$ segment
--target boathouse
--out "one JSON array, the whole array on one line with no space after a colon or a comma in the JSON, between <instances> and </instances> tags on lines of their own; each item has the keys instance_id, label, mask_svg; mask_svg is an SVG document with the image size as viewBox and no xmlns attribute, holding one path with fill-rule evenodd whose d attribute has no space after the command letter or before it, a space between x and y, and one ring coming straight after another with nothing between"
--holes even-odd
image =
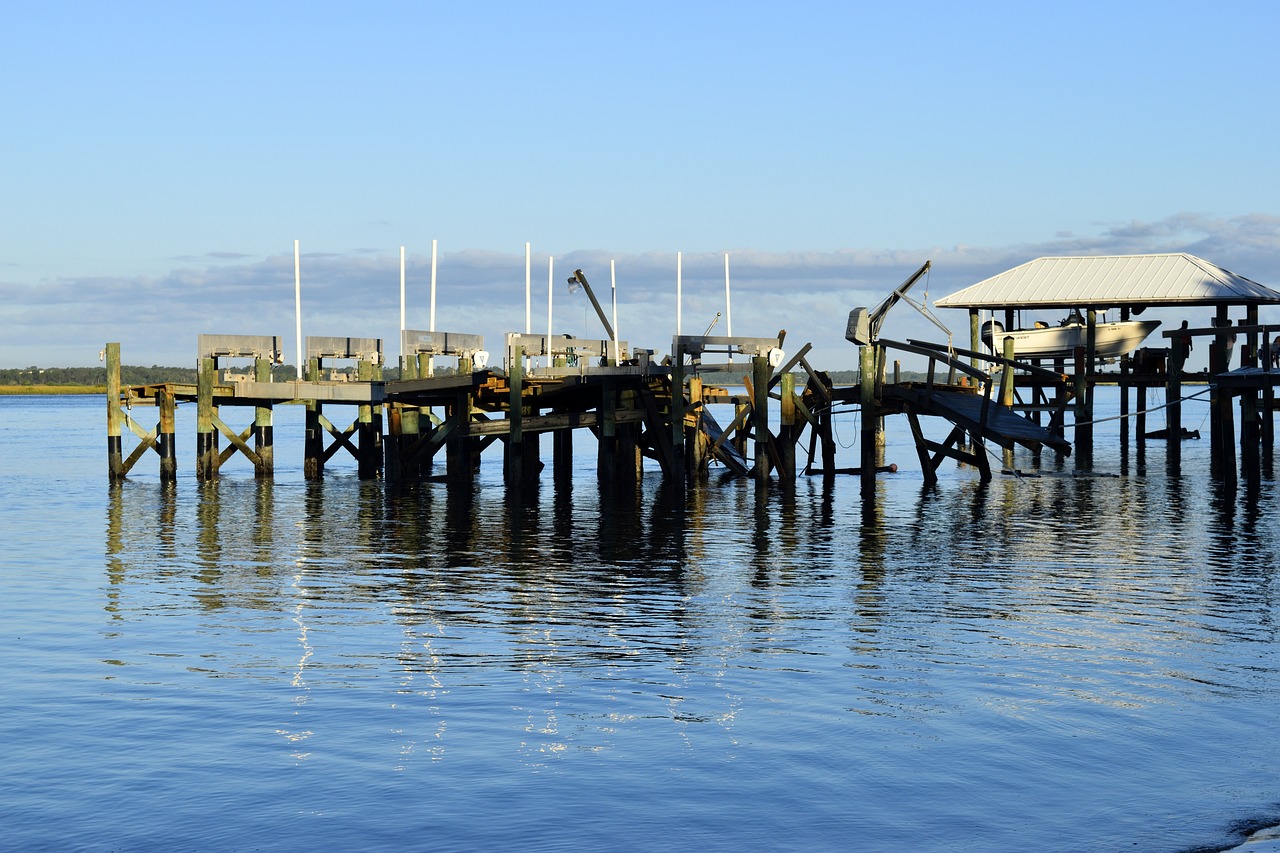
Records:
<instances>
[{"instance_id":1,"label":"boathouse","mask_svg":"<svg viewBox=\"0 0 1280 853\"><path fill-rule=\"evenodd\" d=\"M1167 254L1038 258L935 301L937 307L969 310L971 349L981 350L981 317L984 311L1004 320L1005 329L1015 329L1017 312L1054 309L1080 311L1086 323L1086 345L1069 361L1059 358L1053 367L1074 377L1077 449L1087 464L1093 417L1093 386L1100 381L1115 381L1121 388L1122 435L1127 435L1130 391L1161 384L1169 388L1169 435L1180 436L1179 402L1186 358L1197 336L1209 339L1209 361L1205 378L1211 386L1215 448L1234 443L1229 397L1239 395L1242 408L1249 412L1241 424L1253 429L1257 402L1245 390L1222 394L1216 378L1236 369L1264 373L1255 390L1264 394L1260 427L1269 443L1273 389L1270 341L1280 327L1259 326L1259 307L1280 304L1280 292L1186 252ZM1214 308L1211 327L1166 324L1153 345L1119 358L1119 373L1104 374L1096 353L1098 314L1117 309L1123 323L1151 308ZM1145 436L1144 412L1139 411L1139 438ZM1252 439L1242 436L1242 448Z\"/></svg>"}]
</instances>

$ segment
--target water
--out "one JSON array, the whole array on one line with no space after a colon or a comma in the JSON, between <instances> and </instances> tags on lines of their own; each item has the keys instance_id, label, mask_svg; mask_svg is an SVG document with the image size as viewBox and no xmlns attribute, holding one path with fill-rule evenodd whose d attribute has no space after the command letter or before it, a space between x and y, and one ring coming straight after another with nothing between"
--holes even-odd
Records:
<instances>
[{"instance_id":1,"label":"water","mask_svg":"<svg viewBox=\"0 0 1280 853\"><path fill-rule=\"evenodd\" d=\"M1208 480L1207 441L1186 443L1182 477L1167 472L1162 445L1120 448L1115 424L1100 426L1094 468L1119 476L1071 477L1071 461L1039 478L1000 477L984 488L972 471L945 464L936 490L923 490L906 424L890 423L889 459L903 470L881 479L875 501L862 501L855 479L801 481L794 496L716 477L680 504L650 474L634 495L601 496L584 439L574 487L520 503L508 499L491 456L473 493L358 482L352 462L336 462L321 484L301 478L301 411L277 408L277 480L258 484L242 459L213 484L193 480L194 415L179 413L180 482L161 486L153 456L120 488L106 483L104 402L99 398L0 398L0 482L6 547L0 556L1 823L5 849L513 849L987 851L1207 851L1237 844L1248 829L1280 822L1277 624L1276 482L1228 494ZM852 419L839 424L842 443L853 446Z\"/></svg>"}]
</instances>

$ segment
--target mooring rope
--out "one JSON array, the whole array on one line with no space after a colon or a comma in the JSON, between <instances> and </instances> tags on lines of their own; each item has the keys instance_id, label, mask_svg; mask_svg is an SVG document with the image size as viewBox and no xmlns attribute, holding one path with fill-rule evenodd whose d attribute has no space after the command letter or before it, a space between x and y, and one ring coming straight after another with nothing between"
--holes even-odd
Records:
<instances>
[{"instance_id":1,"label":"mooring rope","mask_svg":"<svg viewBox=\"0 0 1280 853\"><path fill-rule=\"evenodd\" d=\"M1136 412L1088 421L1073 422L1069 427L1074 428L1082 426L1090 426L1115 420L1119 420L1165 409L1174 404L1191 400L1210 393L1213 389L1207 388L1203 391L1151 408L1147 408Z\"/></svg>"}]
</instances>

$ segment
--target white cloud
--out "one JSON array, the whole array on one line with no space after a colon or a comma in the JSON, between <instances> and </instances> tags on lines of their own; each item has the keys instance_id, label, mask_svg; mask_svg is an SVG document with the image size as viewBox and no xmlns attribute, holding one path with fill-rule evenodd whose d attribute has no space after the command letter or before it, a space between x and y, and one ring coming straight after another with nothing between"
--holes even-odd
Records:
<instances>
[{"instance_id":1,"label":"white cloud","mask_svg":"<svg viewBox=\"0 0 1280 853\"><path fill-rule=\"evenodd\" d=\"M730 251L733 329L737 335L766 336L786 327L788 350L812 341L817 362L829 369L852 367L853 351L842 339L848 310L859 305L874 305L929 258L933 270L912 294L932 300L1040 255L1191 252L1264 284L1280 283L1280 217L1257 213L1222 220L1185 212L1156 222L1103 223L1094 235L1059 235L1040 243L1001 247L949 246L923 249L766 252L746 249ZM31 283L0 282L0 311L6 331L0 343L0 366L75 366L93 363L103 342L120 341L126 363L192 364L199 333L272 334L294 341L294 274L292 253L251 260L224 252L212 252L162 276L125 278L81 277ZM617 265L620 335L632 343L666 353L675 329L675 252L618 253L580 249L555 257L555 330L585 337L604 336L583 294L569 294L565 281L580 267L605 305L609 300L609 261ZM303 334L381 337L390 362L398 356L399 254L362 252L302 254ZM524 330L524 253L466 250L441 254L438 265L437 329L485 335L490 351L500 352L504 332ZM685 333L700 333L724 306L723 252L683 253L683 317ZM407 265L408 325L414 329L428 326L430 256L410 253ZM531 269L533 330L546 329L547 254L534 253ZM885 329L888 336L937 338L941 333L905 306L895 311ZM965 323L955 312L940 312L941 319L962 334ZM716 328L723 335L726 318Z\"/></svg>"}]
</instances>

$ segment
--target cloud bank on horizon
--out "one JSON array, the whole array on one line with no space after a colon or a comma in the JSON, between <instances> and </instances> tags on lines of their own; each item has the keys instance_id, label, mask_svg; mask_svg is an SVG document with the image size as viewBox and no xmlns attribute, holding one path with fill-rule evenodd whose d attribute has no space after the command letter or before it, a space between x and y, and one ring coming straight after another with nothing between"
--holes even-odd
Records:
<instances>
[{"instance_id":1,"label":"cloud bank on horizon","mask_svg":"<svg viewBox=\"0 0 1280 853\"><path fill-rule=\"evenodd\" d=\"M951 246L915 249L778 252L743 250L729 252L734 333L764 337L786 328L789 347L812 342L817 362L827 369L851 369L855 357L842 335L850 308L875 304L926 260L934 262L930 275L912 294L933 300L1038 256L1183 252L1197 255L1269 286L1280 284L1280 217L1256 214L1225 220L1182 214L1159 222L1118 224L1091 235L1059 235L1042 243L1000 247ZM121 341L126 363L189 365L195 361L198 333L278 335L292 343L295 315L292 245L285 252L260 258L215 251L202 258L180 258L171 272L156 276L64 278L31 285L0 283L0 302L6 306L6 335L0 343L0 366L82 366L93 362L103 342ZM676 325L676 254L672 252L620 253L580 249L553 256L533 245L531 269L532 331L542 333L547 329L547 290L553 288L553 332L589 338L605 336L584 295L570 293L565 282L575 269L582 268L598 294L608 301L611 260L616 269L620 337L666 354ZM389 364L398 356L400 294L399 251L349 253L311 252L301 244L303 334L382 338ZM504 334L525 329L525 260L522 246L509 251L441 249L438 255L436 329L485 336L488 348L499 351ZM683 252L681 265L683 333L696 335L725 311L724 252ZM429 326L430 245L406 250L406 326L422 330ZM905 306L890 316L886 335L937 340L939 331ZM964 346L967 322L959 312L938 312ZM725 334L723 321L713 333Z\"/></svg>"},{"instance_id":2,"label":"cloud bank on horizon","mask_svg":"<svg viewBox=\"0 0 1280 853\"><path fill-rule=\"evenodd\" d=\"M303 333L383 337L393 358L398 321L398 247L408 246L410 327L426 326L426 258L433 238L441 245L437 327L499 338L524 326L524 241L534 244L534 330L544 330L548 252L561 280L579 266L599 288L616 260L621 336L664 352L675 326L675 251L684 249L686 331L705 327L723 306L723 252L730 252L734 333L788 331L788 341L813 341L817 358L837 369L853 357L841 336L849 307L873 303L931 258L930 296L939 296L1043 254L1189 251L1264 284L1277 284L1280 112L1268 109L1280 72L1271 37L1280 27L1280 6L1260 0L1205 6L1191 3L963 4L752 3L544 4L167 4L107 6L55 0L8 9L0 37L0 163L0 367L91 364L103 342L119 340L130 363L190 364L200 332L292 335L293 239L303 244ZM555 293L555 324L571 335L599 335L584 305Z\"/></svg>"}]
</instances>

